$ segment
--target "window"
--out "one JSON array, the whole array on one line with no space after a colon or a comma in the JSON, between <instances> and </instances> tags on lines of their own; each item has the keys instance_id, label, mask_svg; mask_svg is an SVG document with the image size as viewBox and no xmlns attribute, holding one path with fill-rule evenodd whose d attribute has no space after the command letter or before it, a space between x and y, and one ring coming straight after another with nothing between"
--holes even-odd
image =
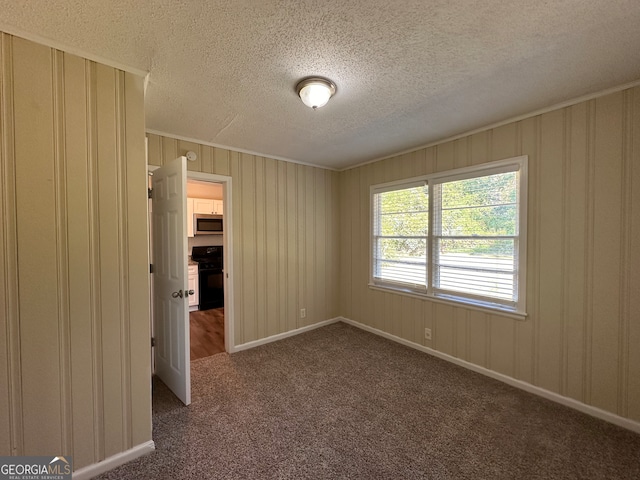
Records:
<instances>
[{"instance_id":1,"label":"window","mask_svg":"<svg viewBox=\"0 0 640 480\"><path fill-rule=\"evenodd\" d=\"M522 314L525 310L526 220L526 178L527 156L387 184L372 186L372 256L370 285L377 287L407 292L448 301L461 302L475 306Z\"/></svg>"}]
</instances>

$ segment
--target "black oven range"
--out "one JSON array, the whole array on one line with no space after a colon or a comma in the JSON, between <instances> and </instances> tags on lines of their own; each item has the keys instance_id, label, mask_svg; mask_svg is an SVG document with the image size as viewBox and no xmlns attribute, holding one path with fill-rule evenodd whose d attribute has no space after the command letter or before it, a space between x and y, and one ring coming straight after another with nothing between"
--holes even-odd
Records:
<instances>
[{"instance_id":1,"label":"black oven range","mask_svg":"<svg viewBox=\"0 0 640 480\"><path fill-rule=\"evenodd\" d=\"M223 307L224 303L223 256L223 246L193 246L191 258L198 263L199 285L199 310L205 310Z\"/></svg>"}]
</instances>

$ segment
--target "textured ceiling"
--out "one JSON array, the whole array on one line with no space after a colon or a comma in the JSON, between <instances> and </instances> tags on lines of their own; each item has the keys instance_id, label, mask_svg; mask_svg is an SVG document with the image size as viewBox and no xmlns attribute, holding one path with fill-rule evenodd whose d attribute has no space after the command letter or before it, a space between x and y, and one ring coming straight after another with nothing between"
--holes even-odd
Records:
<instances>
[{"instance_id":1,"label":"textured ceiling","mask_svg":"<svg viewBox=\"0 0 640 480\"><path fill-rule=\"evenodd\" d=\"M360 0L279 0L193 1L161 0L126 1L84 0L0 0L0 28L28 33L150 73L146 102L146 124L149 129L261 154L335 168L341 168L405 150L573 98L640 79L640 2L636 0ZM315 112L303 105L293 90L298 80L309 75L323 75L335 81L339 90L327 106Z\"/></svg>"}]
</instances>

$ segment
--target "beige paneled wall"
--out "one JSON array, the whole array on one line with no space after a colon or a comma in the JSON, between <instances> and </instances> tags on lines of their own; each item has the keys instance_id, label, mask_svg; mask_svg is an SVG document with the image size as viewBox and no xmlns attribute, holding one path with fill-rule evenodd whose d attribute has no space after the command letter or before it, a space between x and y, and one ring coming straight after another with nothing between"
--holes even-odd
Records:
<instances>
[{"instance_id":1,"label":"beige paneled wall","mask_svg":"<svg viewBox=\"0 0 640 480\"><path fill-rule=\"evenodd\" d=\"M130 74L12 36L0 33L0 159L0 208L2 219L0 242L0 455L72 455L76 470L151 440L150 379L146 210L146 170L144 152L143 79Z\"/></svg>"},{"instance_id":2,"label":"beige paneled wall","mask_svg":"<svg viewBox=\"0 0 640 480\"><path fill-rule=\"evenodd\" d=\"M188 163L189 170L232 176L233 216L235 343L239 345L332 318L338 316L338 275L339 247L338 172L192 143L148 133L149 164L162 165L191 150L197 153L197 161ZM301 308L306 308L306 318L300 318Z\"/></svg>"},{"instance_id":3,"label":"beige paneled wall","mask_svg":"<svg viewBox=\"0 0 640 480\"><path fill-rule=\"evenodd\" d=\"M346 317L459 358L636 421L640 421L640 223L640 88L634 88L407 154L341 172L340 311ZM369 185L378 183L525 154L529 156L527 304L528 318L523 321L395 294L371 290L367 287L369 271ZM424 327L432 328L433 341L424 340Z\"/></svg>"}]
</instances>

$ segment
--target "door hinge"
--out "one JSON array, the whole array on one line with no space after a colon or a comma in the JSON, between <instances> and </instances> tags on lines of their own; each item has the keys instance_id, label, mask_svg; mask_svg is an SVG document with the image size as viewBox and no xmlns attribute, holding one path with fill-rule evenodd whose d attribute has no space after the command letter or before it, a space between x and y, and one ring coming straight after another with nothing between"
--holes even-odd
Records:
<instances>
[{"instance_id":1,"label":"door hinge","mask_svg":"<svg viewBox=\"0 0 640 480\"><path fill-rule=\"evenodd\" d=\"M154 347L155 347L155 338L153 337L151 337L151 346Z\"/></svg>"},{"instance_id":2,"label":"door hinge","mask_svg":"<svg viewBox=\"0 0 640 480\"><path fill-rule=\"evenodd\" d=\"M154 268L154 264L150 264L149 271L152 275L153 274L155 269Z\"/></svg>"},{"instance_id":3,"label":"door hinge","mask_svg":"<svg viewBox=\"0 0 640 480\"><path fill-rule=\"evenodd\" d=\"M148 198L150 199L152 198L152 194L153 190L152 188L148 188Z\"/></svg>"}]
</instances>

